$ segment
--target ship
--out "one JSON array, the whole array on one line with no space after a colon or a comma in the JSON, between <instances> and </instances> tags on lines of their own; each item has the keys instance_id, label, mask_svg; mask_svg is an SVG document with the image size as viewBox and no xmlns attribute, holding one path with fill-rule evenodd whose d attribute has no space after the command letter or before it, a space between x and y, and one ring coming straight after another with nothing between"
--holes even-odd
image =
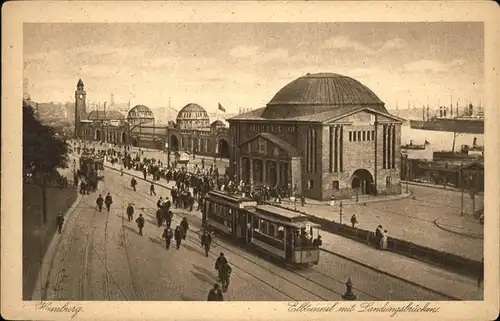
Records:
<instances>
[{"instance_id":1,"label":"ship","mask_svg":"<svg viewBox=\"0 0 500 321\"><path fill-rule=\"evenodd\" d=\"M484 113L481 111L474 113L474 109L472 104L469 105L463 115L452 117L453 116L447 117L447 107L440 107L439 116L429 117L427 119L419 120L410 120L410 128L419 130L442 131L458 133L484 134ZM427 107L427 116L429 115L429 107ZM425 107L422 112L424 117L425 111ZM458 113L458 105L457 107L457 115ZM453 110L450 106L451 112Z\"/></svg>"},{"instance_id":2,"label":"ship","mask_svg":"<svg viewBox=\"0 0 500 321\"><path fill-rule=\"evenodd\" d=\"M478 138L474 137L472 146L466 145L462 145L460 151L456 152L454 150L454 145L452 151L437 151L433 152L433 161L466 161L478 159L484 159L484 146L477 144L477 139Z\"/></svg>"},{"instance_id":3,"label":"ship","mask_svg":"<svg viewBox=\"0 0 500 321\"><path fill-rule=\"evenodd\" d=\"M428 144L429 146L430 144L430 142L426 140L425 141L423 144L413 144L413 142L414 141L410 140L410 143L405 145L401 145L401 149L404 150L425 150Z\"/></svg>"}]
</instances>

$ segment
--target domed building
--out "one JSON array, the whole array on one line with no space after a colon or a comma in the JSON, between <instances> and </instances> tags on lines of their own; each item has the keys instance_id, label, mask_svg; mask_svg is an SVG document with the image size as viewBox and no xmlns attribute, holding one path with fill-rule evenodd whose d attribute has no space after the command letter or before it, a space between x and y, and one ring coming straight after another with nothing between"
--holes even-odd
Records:
<instances>
[{"instance_id":1,"label":"domed building","mask_svg":"<svg viewBox=\"0 0 500 321\"><path fill-rule=\"evenodd\" d=\"M75 137L81 139L91 141L95 141L112 144L125 144L128 139L127 133L128 129L125 116L119 111L107 109L105 102L101 110L100 106L95 110L91 111L87 111L87 96L82 79L79 79L76 87L75 96Z\"/></svg>"},{"instance_id":2,"label":"domed building","mask_svg":"<svg viewBox=\"0 0 500 321\"><path fill-rule=\"evenodd\" d=\"M176 151L183 150L188 152L212 157L217 156L225 158L229 158L230 152L230 140L228 136L228 126L221 121L217 120L210 124L209 116L205 109L196 103L189 103L181 109L178 113L175 125L170 123L168 127L169 135L169 145L171 151Z\"/></svg>"},{"instance_id":3,"label":"domed building","mask_svg":"<svg viewBox=\"0 0 500 321\"><path fill-rule=\"evenodd\" d=\"M349 198L357 194L373 194L380 193L401 194L400 177L400 139L401 125L404 120L388 113L384 103L367 87L353 78L333 73L308 74L293 81L278 91L265 107L241 114L229 119L233 150L231 160L238 178L246 181L256 188L260 185L277 186L312 199L329 200L333 195L336 199Z\"/></svg>"},{"instance_id":4,"label":"domed building","mask_svg":"<svg viewBox=\"0 0 500 321\"><path fill-rule=\"evenodd\" d=\"M208 114L203 107L197 104L193 103L189 103L189 104L183 107L179 112L176 121L178 128L191 130L194 129L208 129L210 125L210 122Z\"/></svg>"}]
</instances>

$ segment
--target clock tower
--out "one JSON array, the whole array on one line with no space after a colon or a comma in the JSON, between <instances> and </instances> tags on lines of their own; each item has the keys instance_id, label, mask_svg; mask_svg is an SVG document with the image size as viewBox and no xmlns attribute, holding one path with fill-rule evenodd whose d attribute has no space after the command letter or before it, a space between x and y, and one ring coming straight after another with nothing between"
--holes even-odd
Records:
<instances>
[{"instance_id":1,"label":"clock tower","mask_svg":"<svg viewBox=\"0 0 500 321\"><path fill-rule=\"evenodd\" d=\"M82 80L80 78L77 84L77 89L75 92L75 138L79 138L81 135L80 131L80 127L82 118L86 118L86 93L84 89L84 85Z\"/></svg>"}]
</instances>

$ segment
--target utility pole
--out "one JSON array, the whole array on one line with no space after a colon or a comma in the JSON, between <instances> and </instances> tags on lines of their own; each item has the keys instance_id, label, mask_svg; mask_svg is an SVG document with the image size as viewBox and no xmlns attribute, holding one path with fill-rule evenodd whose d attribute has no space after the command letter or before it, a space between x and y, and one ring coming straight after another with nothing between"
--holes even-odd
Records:
<instances>
[{"instance_id":1,"label":"utility pole","mask_svg":"<svg viewBox=\"0 0 500 321\"><path fill-rule=\"evenodd\" d=\"M46 173L44 172L42 172L42 205L43 223L46 224L47 222L47 204L46 185Z\"/></svg>"},{"instance_id":2,"label":"utility pole","mask_svg":"<svg viewBox=\"0 0 500 321\"><path fill-rule=\"evenodd\" d=\"M410 192L409 191L409 186L408 188L409 180L409 169L408 154L407 154L405 158L406 158L406 163L405 161L406 169L406 193Z\"/></svg>"},{"instance_id":3,"label":"utility pole","mask_svg":"<svg viewBox=\"0 0 500 321\"><path fill-rule=\"evenodd\" d=\"M342 221L343 215L342 211L343 207L342 201L341 200L339 205L340 213L340 223L342 226Z\"/></svg>"},{"instance_id":4,"label":"utility pole","mask_svg":"<svg viewBox=\"0 0 500 321\"><path fill-rule=\"evenodd\" d=\"M463 170L463 162L461 161L460 167L460 171L459 175L460 179L459 182L461 186L461 216L465 215L464 214L463 208L464 198L464 187Z\"/></svg>"}]
</instances>

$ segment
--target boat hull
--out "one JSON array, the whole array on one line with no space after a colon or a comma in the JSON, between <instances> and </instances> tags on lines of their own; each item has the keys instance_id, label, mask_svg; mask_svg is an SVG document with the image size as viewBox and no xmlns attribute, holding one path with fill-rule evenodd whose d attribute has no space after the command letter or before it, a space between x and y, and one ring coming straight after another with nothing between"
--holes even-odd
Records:
<instances>
[{"instance_id":1,"label":"boat hull","mask_svg":"<svg viewBox=\"0 0 500 321\"><path fill-rule=\"evenodd\" d=\"M482 134L484 133L484 119L473 119L469 120L455 119L432 119L427 121L410 120L410 125L412 129L453 132L461 133Z\"/></svg>"}]
</instances>

